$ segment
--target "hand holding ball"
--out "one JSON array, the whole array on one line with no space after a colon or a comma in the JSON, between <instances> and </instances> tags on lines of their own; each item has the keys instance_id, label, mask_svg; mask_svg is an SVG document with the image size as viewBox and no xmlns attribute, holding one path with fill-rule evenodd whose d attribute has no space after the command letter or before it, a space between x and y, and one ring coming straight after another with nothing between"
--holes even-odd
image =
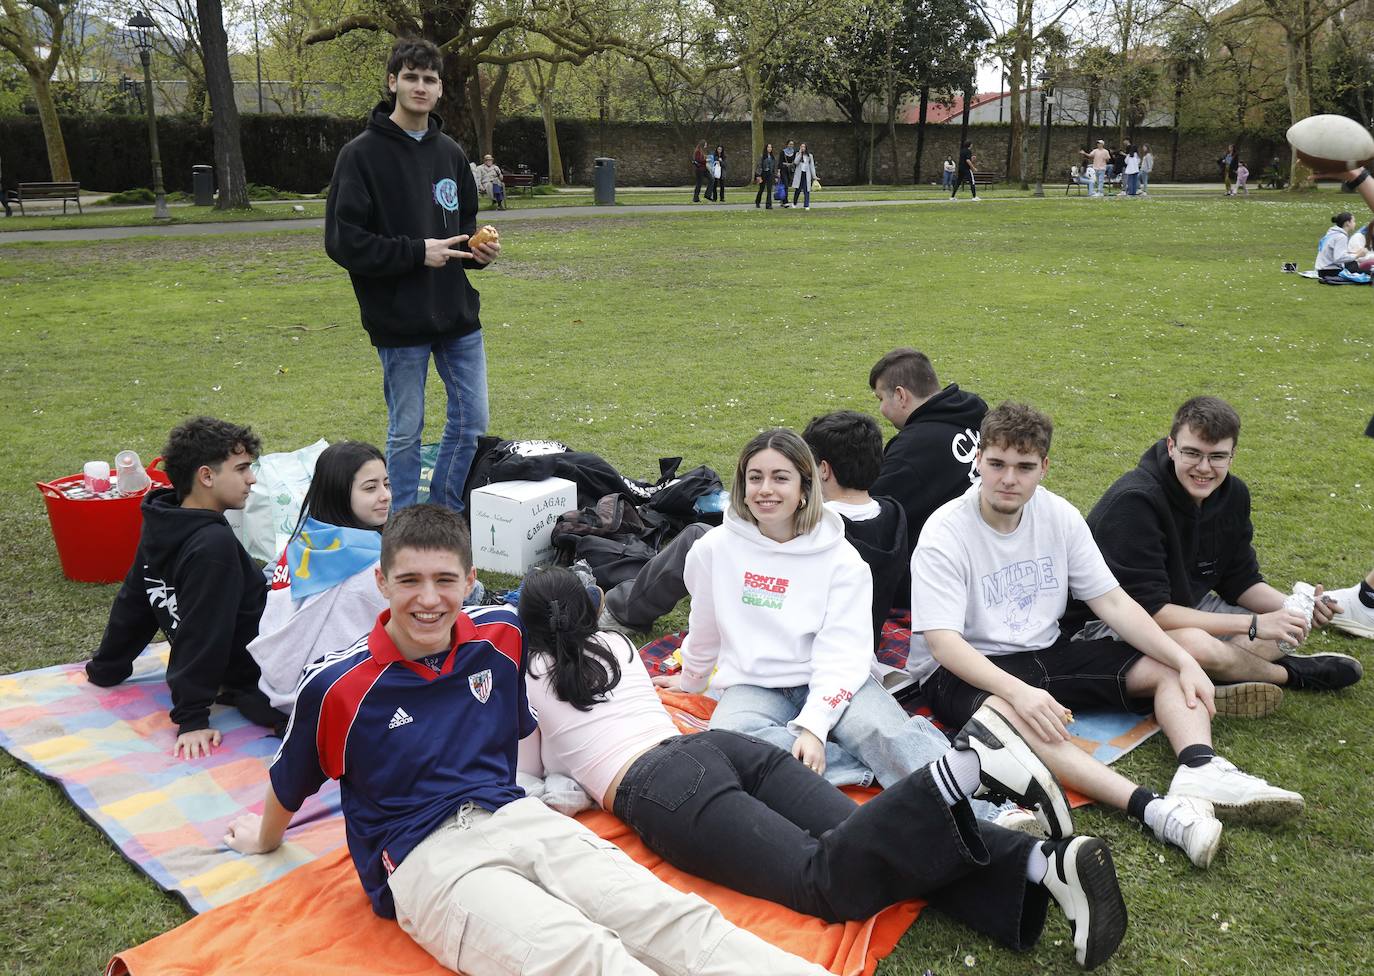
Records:
<instances>
[{"instance_id":1,"label":"hand holding ball","mask_svg":"<svg viewBox=\"0 0 1374 976\"><path fill-rule=\"evenodd\" d=\"M1374 136L1358 122L1338 115L1323 114L1309 117L1296 123L1289 128L1286 135L1287 141L1296 151L1298 159L1318 174L1324 174L1354 170L1374 161Z\"/></svg>"}]
</instances>

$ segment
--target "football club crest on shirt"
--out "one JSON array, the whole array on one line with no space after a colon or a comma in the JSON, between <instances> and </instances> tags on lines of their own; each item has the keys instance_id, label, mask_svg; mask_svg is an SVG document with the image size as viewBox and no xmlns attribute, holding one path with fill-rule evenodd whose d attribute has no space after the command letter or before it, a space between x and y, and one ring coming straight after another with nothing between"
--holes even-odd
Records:
<instances>
[{"instance_id":1,"label":"football club crest on shirt","mask_svg":"<svg viewBox=\"0 0 1374 976\"><path fill-rule=\"evenodd\" d=\"M469 687L474 697L481 703L485 704L488 700L492 691L493 681L492 671L488 668L482 671L468 676Z\"/></svg>"}]
</instances>

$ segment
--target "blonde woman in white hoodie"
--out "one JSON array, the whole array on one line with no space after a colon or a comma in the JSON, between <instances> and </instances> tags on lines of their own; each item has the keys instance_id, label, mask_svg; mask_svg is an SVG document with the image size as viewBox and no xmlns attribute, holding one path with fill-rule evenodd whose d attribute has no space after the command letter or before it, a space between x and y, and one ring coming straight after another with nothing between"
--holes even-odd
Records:
<instances>
[{"instance_id":1,"label":"blonde woman in white hoodie","mask_svg":"<svg viewBox=\"0 0 1374 976\"><path fill-rule=\"evenodd\" d=\"M692 598L689 631L681 650L682 675L656 682L697 694L709 686L721 694L710 728L743 732L786 750L836 785L877 782L888 787L947 752L949 740L924 718L910 717L871 674L874 665L870 570L845 537L841 517L823 507L817 466L804 440L790 429L773 429L760 434L745 446L737 465L723 524L696 541L687 557L684 578Z\"/></svg>"}]
</instances>

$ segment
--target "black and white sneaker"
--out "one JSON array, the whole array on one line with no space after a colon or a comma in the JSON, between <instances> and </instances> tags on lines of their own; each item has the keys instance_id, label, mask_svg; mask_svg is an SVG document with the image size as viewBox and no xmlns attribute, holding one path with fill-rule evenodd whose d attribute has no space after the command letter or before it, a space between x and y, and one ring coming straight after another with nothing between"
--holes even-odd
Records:
<instances>
[{"instance_id":1,"label":"black and white sneaker","mask_svg":"<svg viewBox=\"0 0 1374 976\"><path fill-rule=\"evenodd\" d=\"M979 758L981 786L974 796L1011 800L1034 811L1051 838L1067 837L1073 833L1069 803L1059 783L1013 726L996 709L984 704L969 720L955 738L954 748L974 751Z\"/></svg>"},{"instance_id":2,"label":"black and white sneaker","mask_svg":"<svg viewBox=\"0 0 1374 976\"><path fill-rule=\"evenodd\" d=\"M1058 841L1045 841L1041 846L1047 857L1048 865L1043 884L1063 911L1070 924L1077 963L1085 969L1093 969L1111 957L1123 939L1127 925L1127 913L1108 846L1101 839L1081 836Z\"/></svg>"},{"instance_id":3,"label":"black and white sneaker","mask_svg":"<svg viewBox=\"0 0 1374 976\"><path fill-rule=\"evenodd\" d=\"M1321 691L1341 689L1357 683L1363 676L1363 666L1357 658L1339 653L1326 652L1309 655L1286 654L1277 662L1289 673L1288 687L1297 690L1316 690Z\"/></svg>"}]
</instances>

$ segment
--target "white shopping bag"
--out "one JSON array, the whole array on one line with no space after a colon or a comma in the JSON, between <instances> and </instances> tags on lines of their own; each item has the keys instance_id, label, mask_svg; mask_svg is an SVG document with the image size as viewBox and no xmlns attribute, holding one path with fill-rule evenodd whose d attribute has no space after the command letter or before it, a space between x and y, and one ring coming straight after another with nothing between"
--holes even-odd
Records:
<instances>
[{"instance_id":1,"label":"white shopping bag","mask_svg":"<svg viewBox=\"0 0 1374 976\"><path fill-rule=\"evenodd\" d=\"M255 558L266 561L275 561L286 545L299 517L302 502L312 479L316 460L328 445L325 439L295 451L262 455L252 465L257 481L253 486L239 525L231 523L248 553Z\"/></svg>"}]
</instances>

